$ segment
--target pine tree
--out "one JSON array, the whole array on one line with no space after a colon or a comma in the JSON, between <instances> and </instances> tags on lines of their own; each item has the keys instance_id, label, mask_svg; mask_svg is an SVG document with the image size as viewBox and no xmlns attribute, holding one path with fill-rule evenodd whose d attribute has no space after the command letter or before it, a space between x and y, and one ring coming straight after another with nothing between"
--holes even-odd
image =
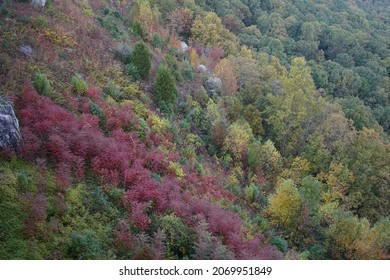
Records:
<instances>
[{"instance_id":1,"label":"pine tree","mask_svg":"<svg viewBox=\"0 0 390 280\"><path fill-rule=\"evenodd\" d=\"M137 68L140 75L142 79L145 79L148 75L151 68L151 56L150 52L144 43L140 42L135 46L131 59L131 63Z\"/></svg>"},{"instance_id":2,"label":"pine tree","mask_svg":"<svg viewBox=\"0 0 390 280\"><path fill-rule=\"evenodd\" d=\"M164 65L159 67L156 77L154 89L155 90L155 94L159 103L165 102L165 103L173 105L175 103L176 99L176 84L175 79L171 72L167 66Z\"/></svg>"}]
</instances>

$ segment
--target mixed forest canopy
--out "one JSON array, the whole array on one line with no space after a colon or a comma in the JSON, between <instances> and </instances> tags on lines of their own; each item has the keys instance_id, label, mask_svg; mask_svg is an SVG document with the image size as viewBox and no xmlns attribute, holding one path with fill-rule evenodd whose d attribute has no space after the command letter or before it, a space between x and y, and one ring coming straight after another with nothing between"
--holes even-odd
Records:
<instances>
[{"instance_id":1,"label":"mixed forest canopy","mask_svg":"<svg viewBox=\"0 0 390 280\"><path fill-rule=\"evenodd\" d=\"M390 259L390 1L334 0L161 0L140 0L20 1L0 0L0 96L0 100L11 100L20 126L21 144L0 148L0 259ZM0 139L8 139L1 120ZM10 119L3 111L0 120Z\"/></svg>"}]
</instances>

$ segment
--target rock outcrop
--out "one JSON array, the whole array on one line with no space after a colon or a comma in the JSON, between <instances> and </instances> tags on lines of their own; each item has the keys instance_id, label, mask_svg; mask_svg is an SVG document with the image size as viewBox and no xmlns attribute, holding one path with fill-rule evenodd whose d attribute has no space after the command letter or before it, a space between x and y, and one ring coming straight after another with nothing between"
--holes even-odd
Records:
<instances>
[{"instance_id":1,"label":"rock outcrop","mask_svg":"<svg viewBox=\"0 0 390 280\"><path fill-rule=\"evenodd\" d=\"M17 148L21 143L22 139L19 127L19 122L15 115L13 108L12 103L1 97L0 98L0 149L3 148L9 147L13 148Z\"/></svg>"}]
</instances>

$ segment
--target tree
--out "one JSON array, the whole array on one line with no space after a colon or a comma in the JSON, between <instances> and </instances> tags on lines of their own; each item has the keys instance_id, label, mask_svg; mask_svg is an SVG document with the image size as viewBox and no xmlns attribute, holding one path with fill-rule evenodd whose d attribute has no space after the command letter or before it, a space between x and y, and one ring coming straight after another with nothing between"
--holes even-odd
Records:
<instances>
[{"instance_id":1,"label":"tree","mask_svg":"<svg viewBox=\"0 0 390 280\"><path fill-rule=\"evenodd\" d=\"M135 47L131 57L131 63L137 68L141 78L145 79L149 74L149 72L151 68L151 56L150 52L143 42L139 42Z\"/></svg>"},{"instance_id":2,"label":"tree","mask_svg":"<svg viewBox=\"0 0 390 280\"><path fill-rule=\"evenodd\" d=\"M383 144L383 138L374 130L364 128L358 135L357 139L350 145L347 151L348 169L354 174L355 180L350 186L348 190L350 196L353 194L358 195L361 199L354 205L353 209L360 215L366 217L371 221L376 221L389 213L390 209L390 151L388 145Z\"/></svg>"},{"instance_id":3,"label":"tree","mask_svg":"<svg viewBox=\"0 0 390 280\"><path fill-rule=\"evenodd\" d=\"M248 163L250 167L254 170L260 168L264 173L267 179L275 179L280 172L282 167L282 158L280 154L271 141L267 140L263 145L258 141L253 142L248 149Z\"/></svg>"},{"instance_id":4,"label":"tree","mask_svg":"<svg viewBox=\"0 0 390 280\"><path fill-rule=\"evenodd\" d=\"M238 48L239 43L237 37L223 26L220 18L216 14L212 12L208 12L205 16L200 16L196 17L191 29L193 42L199 43L208 47L213 47L218 46L222 47L226 54L230 54L235 52Z\"/></svg>"},{"instance_id":5,"label":"tree","mask_svg":"<svg viewBox=\"0 0 390 280\"><path fill-rule=\"evenodd\" d=\"M241 43L242 44L256 48L260 43L260 39L262 35L255 25L253 25L241 29L239 33L238 32L238 37Z\"/></svg>"},{"instance_id":6,"label":"tree","mask_svg":"<svg viewBox=\"0 0 390 280\"><path fill-rule=\"evenodd\" d=\"M170 29L176 31L179 36L184 36L182 37L187 38L190 36L191 32L191 27L193 23L193 13L190 9L186 8L182 8L184 9L178 9L171 12L168 16L169 25Z\"/></svg>"},{"instance_id":7,"label":"tree","mask_svg":"<svg viewBox=\"0 0 390 280\"><path fill-rule=\"evenodd\" d=\"M259 136L264 134L264 129L262 124L263 120L261 112L253 105L248 105L244 107L243 113L244 117L248 122L250 125L255 136Z\"/></svg>"},{"instance_id":8,"label":"tree","mask_svg":"<svg viewBox=\"0 0 390 280\"><path fill-rule=\"evenodd\" d=\"M135 17L141 25L143 30L147 31L145 33L149 35L153 34L154 28L155 30L156 20L156 16L150 6L149 1L141 1L141 2L138 7L138 9L135 9L137 13L137 16Z\"/></svg>"},{"instance_id":9,"label":"tree","mask_svg":"<svg viewBox=\"0 0 390 280\"><path fill-rule=\"evenodd\" d=\"M281 78L282 93L276 92L268 97L271 104L266 110L269 115L268 122L272 127L274 137L281 152L290 156L298 155L302 152L308 137L314 130L318 122L318 118L321 114L321 107L324 102L324 100L316 94L313 80L304 58L296 58L292 60L291 69L289 75Z\"/></svg>"},{"instance_id":10,"label":"tree","mask_svg":"<svg viewBox=\"0 0 390 280\"><path fill-rule=\"evenodd\" d=\"M301 184L299 191L302 198L303 202L309 205L311 212L313 215L317 215L319 207L320 207L320 203L323 192L322 188L322 184L320 182L310 175L302 179Z\"/></svg>"},{"instance_id":11,"label":"tree","mask_svg":"<svg viewBox=\"0 0 390 280\"><path fill-rule=\"evenodd\" d=\"M223 25L230 31L234 33L236 33L246 26L244 24L237 16L231 14L227 14L227 15L223 17Z\"/></svg>"},{"instance_id":12,"label":"tree","mask_svg":"<svg viewBox=\"0 0 390 280\"><path fill-rule=\"evenodd\" d=\"M168 67L165 65L161 65L158 70L157 73L154 86L154 91L158 102L164 102L168 104L172 104L173 105L176 101L176 84L175 79Z\"/></svg>"},{"instance_id":13,"label":"tree","mask_svg":"<svg viewBox=\"0 0 390 280\"><path fill-rule=\"evenodd\" d=\"M222 94L227 95L231 95L236 93L238 89L237 80L237 79L232 68L232 66L229 60L225 58L220 61L216 66L214 72L215 75L221 79L222 83Z\"/></svg>"},{"instance_id":14,"label":"tree","mask_svg":"<svg viewBox=\"0 0 390 280\"><path fill-rule=\"evenodd\" d=\"M295 185L293 181L289 179L290 180L283 180L279 182L275 192L269 196L269 204L267 210L271 217L271 222L286 229L290 230L294 230L297 226L296 222L300 214L302 201L298 190Z\"/></svg>"},{"instance_id":15,"label":"tree","mask_svg":"<svg viewBox=\"0 0 390 280\"><path fill-rule=\"evenodd\" d=\"M252 130L248 122L244 120L240 119L232 124L228 129L227 137L224 142L224 147L225 151L229 151L234 155L236 159L241 160L242 154L246 149L252 140L253 136Z\"/></svg>"},{"instance_id":16,"label":"tree","mask_svg":"<svg viewBox=\"0 0 390 280\"><path fill-rule=\"evenodd\" d=\"M369 232L369 223L367 219L360 219L353 215L349 212L343 211L339 211L337 215L334 215L334 221L325 232L326 235L329 240L329 247L332 258L337 259L355 259L359 258L359 251L358 245L362 243L366 239Z\"/></svg>"},{"instance_id":17,"label":"tree","mask_svg":"<svg viewBox=\"0 0 390 280\"><path fill-rule=\"evenodd\" d=\"M345 115L348 119L352 119L354 125L357 130L361 130L364 128L362 127L371 128L374 126L375 122L371 109L369 107L365 106L364 102L357 97L350 97L336 101L342 106L343 111Z\"/></svg>"}]
</instances>

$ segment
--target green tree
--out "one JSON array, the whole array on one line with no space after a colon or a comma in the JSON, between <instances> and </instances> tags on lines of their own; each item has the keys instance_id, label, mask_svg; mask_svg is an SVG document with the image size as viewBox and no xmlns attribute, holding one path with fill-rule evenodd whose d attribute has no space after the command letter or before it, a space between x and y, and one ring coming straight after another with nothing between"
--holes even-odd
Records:
<instances>
[{"instance_id":1,"label":"green tree","mask_svg":"<svg viewBox=\"0 0 390 280\"><path fill-rule=\"evenodd\" d=\"M383 143L383 138L374 130L364 128L359 134L357 138L349 147L347 152L348 158L348 169L354 174L355 180L348 190L349 196L354 194L362 199L355 203L353 209L360 215L367 218L374 223L382 217L388 215L390 208L390 151L388 146Z\"/></svg>"},{"instance_id":2,"label":"green tree","mask_svg":"<svg viewBox=\"0 0 390 280\"><path fill-rule=\"evenodd\" d=\"M131 62L138 70L140 76L144 79L149 75L149 72L151 68L151 56L150 52L143 42L139 42L135 47L131 57Z\"/></svg>"},{"instance_id":3,"label":"green tree","mask_svg":"<svg viewBox=\"0 0 390 280\"><path fill-rule=\"evenodd\" d=\"M168 104L172 104L173 105L176 101L176 84L175 79L170 70L166 65L161 65L158 70L157 73L154 86L154 91L158 102L164 102Z\"/></svg>"},{"instance_id":4,"label":"green tree","mask_svg":"<svg viewBox=\"0 0 390 280\"><path fill-rule=\"evenodd\" d=\"M320 182L310 175L302 179L301 186L299 190L301 196L304 203L308 204L310 208L312 214L316 215L320 206L321 197L323 193L322 186Z\"/></svg>"},{"instance_id":5,"label":"green tree","mask_svg":"<svg viewBox=\"0 0 390 280\"><path fill-rule=\"evenodd\" d=\"M357 130L361 130L364 128L362 127L371 128L374 126L375 122L372 112L370 108L364 104L364 102L357 97L347 97L349 98L340 99L336 101L342 106L343 111L345 115L348 119L352 119L354 125Z\"/></svg>"},{"instance_id":6,"label":"green tree","mask_svg":"<svg viewBox=\"0 0 390 280\"><path fill-rule=\"evenodd\" d=\"M280 172L282 167L282 157L278 151L275 147L272 141L268 140L262 145L259 141L253 142L248 148L248 163L250 167L254 170L259 168L264 172L266 179L275 179Z\"/></svg>"}]
</instances>

